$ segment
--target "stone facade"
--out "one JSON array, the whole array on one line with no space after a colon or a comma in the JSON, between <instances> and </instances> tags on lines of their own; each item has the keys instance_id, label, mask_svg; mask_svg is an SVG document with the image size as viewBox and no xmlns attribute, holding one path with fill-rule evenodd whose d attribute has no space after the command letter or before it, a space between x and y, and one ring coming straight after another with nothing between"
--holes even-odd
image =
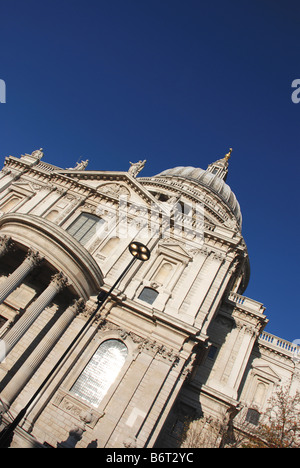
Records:
<instances>
[{"instance_id":1,"label":"stone facade","mask_svg":"<svg viewBox=\"0 0 300 468\"><path fill-rule=\"evenodd\" d=\"M278 385L288 385L292 394L299 388L297 346L262 331L267 322L263 305L243 295L249 279L249 261L246 246L241 233L241 211L235 196L226 182L230 152L223 158L209 165L206 171L189 167L174 168L150 178L137 177L147 161L132 163L128 172L88 171L86 160L72 168L63 169L42 161L43 150L19 157L8 156L0 175L0 332L1 345L0 385L3 426L24 407L95 310L99 291L107 292L131 260L128 244L135 240L147 245L152 254L147 262L135 261L77 342L33 402L15 433L12 447L160 447L177 447L185 417L219 418L224 414L234 415L238 412L263 411L269 397Z\"/></svg>"}]
</instances>

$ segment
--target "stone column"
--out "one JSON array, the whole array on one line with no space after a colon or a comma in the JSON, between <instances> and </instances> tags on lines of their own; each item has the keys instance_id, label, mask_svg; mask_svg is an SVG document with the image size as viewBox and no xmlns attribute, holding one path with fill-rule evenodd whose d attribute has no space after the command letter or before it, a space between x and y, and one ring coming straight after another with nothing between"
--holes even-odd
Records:
<instances>
[{"instance_id":1,"label":"stone column","mask_svg":"<svg viewBox=\"0 0 300 468\"><path fill-rule=\"evenodd\" d=\"M38 345L23 365L4 389L1 394L4 398L5 402L10 405L15 399L52 350L55 345L64 333L75 317L79 312L83 310L84 304L84 299L80 299L76 301L65 310L47 334Z\"/></svg>"},{"instance_id":2,"label":"stone column","mask_svg":"<svg viewBox=\"0 0 300 468\"><path fill-rule=\"evenodd\" d=\"M22 283L25 278L33 268L37 266L42 260L42 258L39 253L29 249L28 253L25 259L21 265L1 283L0 288L0 304Z\"/></svg>"},{"instance_id":3,"label":"stone column","mask_svg":"<svg viewBox=\"0 0 300 468\"><path fill-rule=\"evenodd\" d=\"M12 243L12 239L9 237L5 235L2 237L0 237L0 257L7 253Z\"/></svg>"},{"instance_id":4,"label":"stone column","mask_svg":"<svg viewBox=\"0 0 300 468\"><path fill-rule=\"evenodd\" d=\"M8 332L3 338L3 341L5 345L5 356L0 356L0 362L5 358L18 342L42 312L51 302L61 289L67 285L67 279L62 273L58 273L52 277L52 281L49 285L37 299L30 305L26 311L20 318L16 323Z\"/></svg>"}]
</instances>

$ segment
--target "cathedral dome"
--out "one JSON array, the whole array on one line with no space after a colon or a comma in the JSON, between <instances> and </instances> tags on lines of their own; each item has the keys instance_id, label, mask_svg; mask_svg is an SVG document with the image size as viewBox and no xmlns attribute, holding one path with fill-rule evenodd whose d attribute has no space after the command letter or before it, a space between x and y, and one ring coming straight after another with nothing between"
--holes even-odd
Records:
<instances>
[{"instance_id":1,"label":"cathedral dome","mask_svg":"<svg viewBox=\"0 0 300 468\"><path fill-rule=\"evenodd\" d=\"M157 175L156 177L176 177L183 178L194 181L200 185L208 188L220 197L223 202L228 206L234 215L241 228L242 218L240 206L235 195L228 184L225 183L228 170L228 161L231 151L225 157L208 166L207 170L190 166L185 167L181 166L165 170Z\"/></svg>"}]
</instances>

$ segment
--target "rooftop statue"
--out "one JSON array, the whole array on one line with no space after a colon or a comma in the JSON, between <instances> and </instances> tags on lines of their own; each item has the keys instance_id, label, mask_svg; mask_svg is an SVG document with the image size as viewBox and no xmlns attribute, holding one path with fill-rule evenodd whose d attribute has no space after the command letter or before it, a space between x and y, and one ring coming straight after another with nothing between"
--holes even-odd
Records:
<instances>
[{"instance_id":1,"label":"rooftop statue","mask_svg":"<svg viewBox=\"0 0 300 468\"><path fill-rule=\"evenodd\" d=\"M146 161L147 160L141 160L135 163L130 162L131 167L129 168L128 173L134 177L136 177L139 173L144 168Z\"/></svg>"},{"instance_id":2,"label":"rooftop statue","mask_svg":"<svg viewBox=\"0 0 300 468\"><path fill-rule=\"evenodd\" d=\"M87 167L89 161L88 159L85 161L83 161L76 163L76 166L72 168L66 168L69 170L74 170L78 171L83 170Z\"/></svg>"}]
</instances>

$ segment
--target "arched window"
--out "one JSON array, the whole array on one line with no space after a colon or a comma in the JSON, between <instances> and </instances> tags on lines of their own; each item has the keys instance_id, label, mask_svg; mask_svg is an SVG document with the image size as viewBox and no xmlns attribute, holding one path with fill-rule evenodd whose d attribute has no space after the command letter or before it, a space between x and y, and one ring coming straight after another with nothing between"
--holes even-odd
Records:
<instances>
[{"instance_id":1,"label":"arched window","mask_svg":"<svg viewBox=\"0 0 300 468\"><path fill-rule=\"evenodd\" d=\"M98 407L101 401L117 377L126 359L128 351L126 346L120 340L110 339L101 344L76 381L71 389L71 393L75 394L95 407Z\"/></svg>"},{"instance_id":2,"label":"arched window","mask_svg":"<svg viewBox=\"0 0 300 468\"><path fill-rule=\"evenodd\" d=\"M139 299L152 305L158 295L159 293L155 289L147 287L145 287L140 294L138 298Z\"/></svg>"},{"instance_id":3,"label":"arched window","mask_svg":"<svg viewBox=\"0 0 300 468\"><path fill-rule=\"evenodd\" d=\"M154 280L160 283L164 283L170 274L173 268L171 264L169 263L164 263L160 268L155 276Z\"/></svg>"},{"instance_id":4,"label":"arched window","mask_svg":"<svg viewBox=\"0 0 300 468\"><path fill-rule=\"evenodd\" d=\"M66 229L70 234L84 246L93 236L100 227L100 226L104 224L104 220L92 214L88 213L83 213Z\"/></svg>"},{"instance_id":5,"label":"arched window","mask_svg":"<svg viewBox=\"0 0 300 468\"><path fill-rule=\"evenodd\" d=\"M9 200L4 203L1 208L1 211L5 213L7 213L11 210L19 203L21 199L20 198L15 196L11 196Z\"/></svg>"},{"instance_id":6,"label":"arched window","mask_svg":"<svg viewBox=\"0 0 300 468\"><path fill-rule=\"evenodd\" d=\"M58 210L52 210L46 215L46 219L52 221L54 221L58 215L59 214Z\"/></svg>"},{"instance_id":7,"label":"arched window","mask_svg":"<svg viewBox=\"0 0 300 468\"><path fill-rule=\"evenodd\" d=\"M267 388L265 384L261 382L259 383L258 383L255 394L255 398L254 399L256 404L259 405L263 405L263 404L265 400L265 396Z\"/></svg>"}]
</instances>

